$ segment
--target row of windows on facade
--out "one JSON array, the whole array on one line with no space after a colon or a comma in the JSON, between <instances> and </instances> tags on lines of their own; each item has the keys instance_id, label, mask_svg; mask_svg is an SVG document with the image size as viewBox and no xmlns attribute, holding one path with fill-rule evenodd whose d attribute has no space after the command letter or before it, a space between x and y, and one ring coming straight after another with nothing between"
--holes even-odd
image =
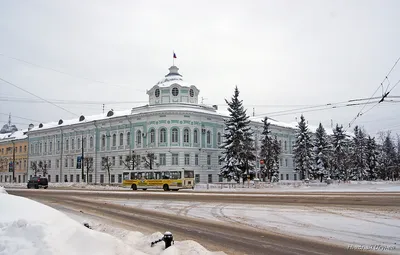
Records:
<instances>
[{"instance_id":1,"label":"row of windows on facade","mask_svg":"<svg viewBox=\"0 0 400 255\"><path fill-rule=\"evenodd\" d=\"M159 132L159 143L166 143L167 139L167 132L165 128L161 128ZM180 142L178 138L179 133L177 128L173 128L171 131L171 142L174 143ZM36 144L31 144L31 152L35 154L36 152L42 153L42 142ZM76 139L72 138L70 143L68 139L65 140L64 148L68 151L71 144L71 150L75 150L75 140ZM140 146L142 143L142 138L146 136L139 129L136 133L136 144ZM80 138L77 138L77 148L79 151L82 147L86 150L87 142L84 136L82 144ZM183 142L188 144L190 141L190 133L189 129L184 129ZM149 143L155 143L156 136L155 135L155 130L151 129L149 133L150 136ZM197 129L193 131L193 143L198 144L199 142L198 135L198 131ZM47 142L44 142L44 152L47 153L48 148L50 152L53 150L52 141L49 142L49 147L47 146ZM211 145L212 141L211 136L211 132L207 130L206 135L206 140L207 144ZM124 146L124 133L119 133L119 146ZM112 145L113 147L117 146L117 135L113 133L112 138ZM102 134L101 147L105 148L106 142L106 135ZM89 141L89 148L92 149L94 145L94 141L92 136L90 136ZM217 142L219 146L221 143L221 133L217 132ZM130 144L130 132L127 132L126 137L126 144ZM60 141L57 141L57 151L59 151L61 147Z\"/></svg>"},{"instance_id":2,"label":"row of windows on facade","mask_svg":"<svg viewBox=\"0 0 400 255\"><path fill-rule=\"evenodd\" d=\"M7 147L5 151L4 148L1 148L1 154L5 154L12 153L13 147ZM24 152L27 152L27 146L25 145L24 147L20 146L19 147L19 152L22 153L22 149L24 148ZM17 153L18 151L18 147L14 147L15 152Z\"/></svg>"},{"instance_id":3,"label":"row of windows on facade","mask_svg":"<svg viewBox=\"0 0 400 255\"><path fill-rule=\"evenodd\" d=\"M24 175L18 175L16 178L18 183L25 183L26 181L26 176ZM12 182L12 175L4 175L4 182ZM3 175L0 175L0 183L3 182Z\"/></svg>"},{"instance_id":4,"label":"row of windows on facade","mask_svg":"<svg viewBox=\"0 0 400 255\"><path fill-rule=\"evenodd\" d=\"M16 162L15 160L16 168L14 169L20 169L18 170L26 169L27 165L27 160L17 160ZM0 162L1 166L0 164L0 169L8 169L9 167L9 162L11 162L14 160L10 159L5 159Z\"/></svg>"},{"instance_id":5,"label":"row of windows on facade","mask_svg":"<svg viewBox=\"0 0 400 255\"><path fill-rule=\"evenodd\" d=\"M179 143L179 132L178 128L171 128L171 143ZM167 129L162 127L159 131L159 143L167 143ZM139 129L136 133L136 145L142 145L142 139L148 136ZM185 128L183 131L183 143L190 143L191 133L189 129ZM151 144L156 142L156 133L155 129L152 129L148 132L149 136L149 143ZM199 141L199 132L196 128L193 132L193 143L198 145ZM207 144L211 144L212 140L211 131L206 131L206 140ZM124 145L124 133L119 133L119 146ZM112 146L117 146L117 134L112 134ZM101 147L106 147L106 135L102 134ZM221 144L222 139L220 131L217 134L217 144ZM130 132L127 132L126 137L126 143L130 145Z\"/></svg>"},{"instance_id":6,"label":"row of windows on facade","mask_svg":"<svg viewBox=\"0 0 400 255\"><path fill-rule=\"evenodd\" d=\"M75 168L75 158L69 158L71 159L66 158L64 161L64 167L70 167ZM179 154L171 154L171 165L177 165L175 166L182 165L179 162ZM159 154L159 162L158 162L160 166L166 166L166 162L167 154ZM190 154L184 154L184 160L183 165L188 166L190 165ZM208 153L206 162L208 167L212 165L212 155ZM194 154L194 165L199 167L199 154ZM120 154L118 165L120 166L124 166L124 160L127 158L121 155ZM111 165L116 167L116 157L112 155L111 160ZM56 168L60 168L60 161L58 158L56 161ZM141 155L136 155L136 162L140 162L141 158ZM51 169L51 160L48 160L46 167ZM221 156L218 156L218 165L222 165ZM285 167L288 167L288 159L286 158L284 159ZM283 166L283 160L281 157L280 162L280 166ZM104 157L103 157L101 162L105 162ZM26 167L26 161L24 161L24 167ZM293 167L295 166L293 160Z\"/></svg>"}]
</instances>

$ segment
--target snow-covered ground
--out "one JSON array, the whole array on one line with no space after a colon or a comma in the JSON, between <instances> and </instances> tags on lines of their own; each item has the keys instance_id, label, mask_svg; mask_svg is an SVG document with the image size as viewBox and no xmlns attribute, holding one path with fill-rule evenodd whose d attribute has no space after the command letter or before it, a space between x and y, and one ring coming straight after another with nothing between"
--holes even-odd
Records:
<instances>
[{"instance_id":1,"label":"snow-covered ground","mask_svg":"<svg viewBox=\"0 0 400 255\"><path fill-rule=\"evenodd\" d=\"M88 220L81 217L75 216L72 218L61 212L45 205L29 199L12 195L8 195L4 188L0 186L0 255L18 255L43 254L47 255L92 254L128 255L157 254L167 255L194 254L225 254L220 252L210 252L199 244L191 240L185 241L178 241L168 249L164 250L162 241L151 248L150 243L162 237L162 233L154 233L150 235L145 235L139 232L133 232L110 226L91 220L93 231L83 226L83 220ZM95 230L100 229L102 232Z\"/></svg>"},{"instance_id":2,"label":"snow-covered ground","mask_svg":"<svg viewBox=\"0 0 400 255\"><path fill-rule=\"evenodd\" d=\"M347 209L342 207L294 206L268 205L248 205L244 206L240 205L196 202L141 200L125 200L115 201L107 200L110 202L132 206L139 208L185 216L221 221L270 231L315 239L335 243L339 245L350 247L351 245L354 247L377 245L384 247L380 251L394 254L399 254L400 248L400 211L396 209L384 209L356 208Z\"/></svg>"},{"instance_id":3,"label":"snow-covered ground","mask_svg":"<svg viewBox=\"0 0 400 255\"><path fill-rule=\"evenodd\" d=\"M336 182L328 185L326 183L314 182L308 184L301 181L281 181L278 183L274 183L270 184L266 183L261 183L255 184L252 182L248 187L247 183L243 184L229 183L231 184L197 184L194 190L189 189L184 191L219 192L261 192L259 193L268 192L400 192L400 181L352 181L344 183L340 183ZM126 191L130 190L129 188L113 185L95 185L83 183L49 183L49 188L58 188L102 190L115 190ZM9 188L26 188L26 183L0 183L0 185Z\"/></svg>"}]
</instances>

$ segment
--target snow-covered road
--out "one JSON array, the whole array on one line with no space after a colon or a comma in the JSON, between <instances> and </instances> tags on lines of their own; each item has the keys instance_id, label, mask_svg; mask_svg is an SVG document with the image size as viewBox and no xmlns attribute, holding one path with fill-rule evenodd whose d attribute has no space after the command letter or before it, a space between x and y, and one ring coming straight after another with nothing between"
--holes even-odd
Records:
<instances>
[{"instance_id":1,"label":"snow-covered road","mask_svg":"<svg viewBox=\"0 0 400 255\"><path fill-rule=\"evenodd\" d=\"M375 245L377 250L395 254L400 253L400 211L396 208L387 208L381 209L368 207L350 208L339 207L297 206L265 205L243 205L220 203L188 202L181 201L145 200L123 200L107 199L108 202L178 215L199 218L209 219L271 231L316 239L335 243L339 245L351 247L364 247Z\"/></svg>"}]
</instances>

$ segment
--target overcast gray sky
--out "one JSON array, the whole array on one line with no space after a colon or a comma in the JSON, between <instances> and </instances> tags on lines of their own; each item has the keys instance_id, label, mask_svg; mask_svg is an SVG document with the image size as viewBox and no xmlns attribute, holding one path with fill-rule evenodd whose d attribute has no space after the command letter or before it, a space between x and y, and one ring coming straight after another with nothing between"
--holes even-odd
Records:
<instances>
[{"instance_id":1,"label":"overcast gray sky","mask_svg":"<svg viewBox=\"0 0 400 255\"><path fill-rule=\"evenodd\" d=\"M69 1L39 0L34 1L12 0L1 0L0 5L0 77L48 100L64 100L61 106L78 115L98 114L102 112L102 105L69 104L71 100L104 102L111 101L129 101L138 103L122 104L106 104L106 109L122 110L143 104L148 98L145 92L166 74L172 63L172 50L177 54L176 64L185 80L196 85L206 104L218 104L223 109L224 98L231 98L235 84L239 87L241 97L250 115L254 106L256 115L329 103L335 103L358 98L368 98L376 90L400 55L400 1L377 0L373 1L296 1L137 1L73 0ZM46 122L76 117L71 114L47 103L37 103L24 99L38 99L0 80L0 122L5 124L9 111L15 116ZM363 125L369 133L373 134L379 130L391 129L400 134L399 103L384 103L378 105L357 120L355 124ZM315 108L305 109L304 114L309 123L317 125L320 121L328 127L331 122L347 125L362 107L344 107L330 110L306 112ZM388 78L390 82L389 89L400 79L400 62ZM302 113L298 112L288 115L270 115L280 121L291 122ZM19 128L24 128L33 121L12 117ZM391 91L390 96L400 96L400 84ZM40 66L31 65L11 58L20 59ZM366 106L363 111L370 109L372 104ZM383 94L380 89L376 96Z\"/></svg>"}]
</instances>

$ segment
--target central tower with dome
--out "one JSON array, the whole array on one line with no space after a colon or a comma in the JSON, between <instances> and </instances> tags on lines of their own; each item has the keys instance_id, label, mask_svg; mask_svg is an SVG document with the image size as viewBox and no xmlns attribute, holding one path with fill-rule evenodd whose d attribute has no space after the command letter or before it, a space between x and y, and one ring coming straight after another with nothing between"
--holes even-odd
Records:
<instances>
[{"instance_id":1,"label":"central tower with dome","mask_svg":"<svg viewBox=\"0 0 400 255\"><path fill-rule=\"evenodd\" d=\"M183 82L182 75L178 73L179 68L176 66L171 66L169 69L169 73L149 90L146 92L149 96L149 105L165 104L174 103L179 103L198 104L199 89L195 86L184 81Z\"/></svg>"}]
</instances>

